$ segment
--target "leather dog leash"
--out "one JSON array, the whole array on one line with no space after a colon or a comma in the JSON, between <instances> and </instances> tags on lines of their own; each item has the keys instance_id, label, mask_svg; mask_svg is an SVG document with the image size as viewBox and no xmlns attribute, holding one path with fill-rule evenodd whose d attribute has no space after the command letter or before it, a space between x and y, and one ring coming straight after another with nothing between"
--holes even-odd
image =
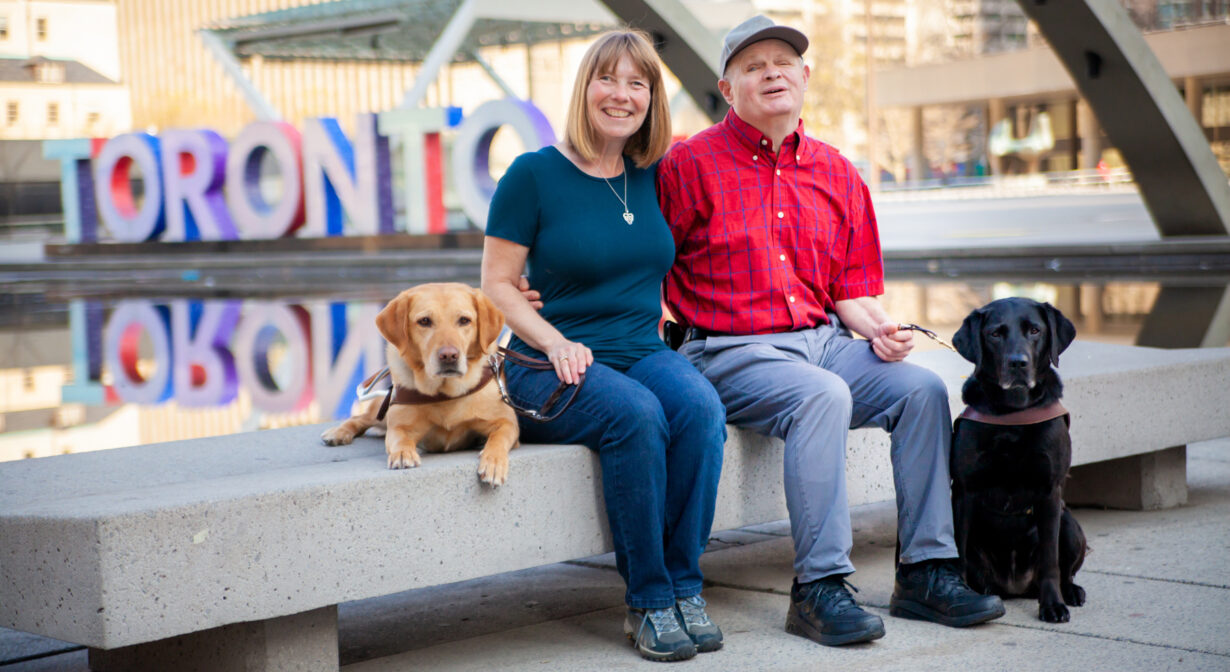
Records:
<instances>
[{"instance_id":1,"label":"leather dog leash","mask_svg":"<svg viewBox=\"0 0 1230 672\"><path fill-rule=\"evenodd\" d=\"M394 385L387 392L377 414L377 420L384 420L390 405L418 405L436 403L461 398L477 392L490 382L496 380L502 400L518 414L539 422L548 422L562 414L575 400L585 379L584 374L579 374L576 383L570 385L562 382L538 410L522 408L512 401L503 383L503 362L510 360L519 365L536 370L553 370L554 366L548 361L528 357L500 346L490 357L478 383L463 394L451 396L443 394L427 395L413 389ZM386 367L362 382L358 390L360 397L369 393L379 381L390 375L390 370ZM570 386L574 390L560 408L555 408L565 392Z\"/></svg>"},{"instance_id":2,"label":"leather dog leash","mask_svg":"<svg viewBox=\"0 0 1230 672\"><path fill-rule=\"evenodd\" d=\"M585 373L578 374L576 382L572 384L561 382L539 409L523 408L513 402L504 384L503 367L505 362L510 361L530 369L542 371L554 370L554 365L548 361L528 357L500 346L495 354L490 355L490 367L495 370L497 385L503 400L517 414L538 422L549 422L560 416L576 399L585 380ZM572 393L563 404L559 406L559 402L566 390L571 387Z\"/></svg>"}]
</instances>

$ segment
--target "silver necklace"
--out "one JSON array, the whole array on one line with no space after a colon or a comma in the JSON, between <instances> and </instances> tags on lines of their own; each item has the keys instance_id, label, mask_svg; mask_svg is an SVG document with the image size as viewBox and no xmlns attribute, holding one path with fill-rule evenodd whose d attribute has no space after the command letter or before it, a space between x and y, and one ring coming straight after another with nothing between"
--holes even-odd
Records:
<instances>
[{"instance_id":1,"label":"silver necklace","mask_svg":"<svg viewBox=\"0 0 1230 672\"><path fill-rule=\"evenodd\" d=\"M608 187L620 202L624 209L623 218L628 225L632 225L634 220L634 214L630 212L627 203L627 170L626 165L623 173L624 181L624 196L621 198L618 192L617 193L604 175L603 178Z\"/></svg>"}]
</instances>

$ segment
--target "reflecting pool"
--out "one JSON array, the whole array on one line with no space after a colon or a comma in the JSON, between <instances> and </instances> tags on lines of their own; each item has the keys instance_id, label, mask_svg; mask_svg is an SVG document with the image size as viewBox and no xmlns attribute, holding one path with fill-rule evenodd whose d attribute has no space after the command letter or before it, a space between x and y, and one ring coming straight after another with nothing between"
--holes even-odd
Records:
<instances>
[{"instance_id":1,"label":"reflecting pool","mask_svg":"<svg viewBox=\"0 0 1230 672\"><path fill-rule=\"evenodd\" d=\"M254 280L247 298L233 286L218 295L160 296L157 287L144 287L145 294L90 291L89 287L8 296L0 307L0 460L11 460L329 421L351 414L359 382L383 366L384 345L373 323L381 307L404 286L396 282L351 284L341 281L307 295L269 293ZM927 325L949 339L968 310L1002 294L1027 295L1057 303L1079 324L1080 338L1130 343L1157 291L1150 283L1076 286L892 282L883 300L897 319ZM919 349L935 347L920 338Z\"/></svg>"}]
</instances>

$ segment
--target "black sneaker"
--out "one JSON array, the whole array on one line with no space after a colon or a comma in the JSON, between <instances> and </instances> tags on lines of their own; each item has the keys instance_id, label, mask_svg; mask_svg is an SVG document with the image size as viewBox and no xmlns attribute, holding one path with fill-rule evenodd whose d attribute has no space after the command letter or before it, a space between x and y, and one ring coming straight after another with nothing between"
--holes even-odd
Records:
<instances>
[{"instance_id":1,"label":"black sneaker","mask_svg":"<svg viewBox=\"0 0 1230 672\"><path fill-rule=\"evenodd\" d=\"M643 609L629 608L623 629L642 657L652 661L660 662L685 660L695 657L697 653L696 647L689 636L681 627L674 606L660 609Z\"/></svg>"},{"instance_id":2,"label":"black sneaker","mask_svg":"<svg viewBox=\"0 0 1230 672\"><path fill-rule=\"evenodd\" d=\"M966 627L999 618L1005 614L1004 604L998 596L981 594L968 587L953 560L932 560L900 566L897 571L894 591L890 601L890 615L904 618L929 621L953 627Z\"/></svg>"},{"instance_id":3,"label":"black sneaker","mask_svg":"<svg viewBox=\"0 0 1230 672\"><path fill-rule=\"evenodd\" d=\"M805 637L824 645L835 646L871 641L883 637L886 632L881 618L865 611L857 605L847 587L854 588L840 575L834 575L804 584L794 581L791 592L791 606L788 613L786 625L787 632Z\"/></svg>"},{"instance_id":4,"label":"black sneaker","mask_svg":"<svg viewBox=\"0 0 1230 672\"><path fill-rule=\"evenodd\" d=\"M723 636L721 630L711 620L705 611L706 601L698 595L675 600L680 622L684 630L689 636L695 645L698 652L703 653L716 651L723 647Z\"/></svg>"}]
</instances>

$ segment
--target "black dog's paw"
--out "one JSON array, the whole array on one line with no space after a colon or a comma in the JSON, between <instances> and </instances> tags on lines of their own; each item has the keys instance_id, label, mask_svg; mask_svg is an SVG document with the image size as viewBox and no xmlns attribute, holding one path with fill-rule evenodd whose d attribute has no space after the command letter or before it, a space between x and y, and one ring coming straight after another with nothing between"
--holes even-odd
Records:
<instances>
[{"instance_id":1,"label":"black dog's paw","mask_svg":"<svg viewBox=\"0 0 1230 672\"><path fill-rule=\"evenodd\" d=\"M1039 612L1039 618L1044 621L1050 623L1064 623L1070 621L1070 615L1068 609L1062 604L1052 604L1040 603Z\"/></svg>"},{"instance_id":2,"label":"black dog's paw","mask_svg":"<svg viewBox=\"0 0 1230 672\"><path fill-rule=\"evenodd\" d=\"M1086 601L1086 591L1080 586L1074 583L1070 583L1065 585L1060 585L1064 603L1070 606L1079 607L1084 605Z\"/></svg>"}]
</instances>

